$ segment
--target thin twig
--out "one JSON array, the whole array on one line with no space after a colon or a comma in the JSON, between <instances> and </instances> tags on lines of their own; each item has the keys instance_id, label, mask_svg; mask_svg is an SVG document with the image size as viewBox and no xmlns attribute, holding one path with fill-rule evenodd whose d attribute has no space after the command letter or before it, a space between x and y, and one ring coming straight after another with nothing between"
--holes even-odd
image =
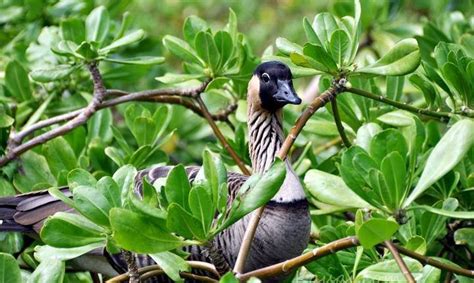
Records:
<instances>
[{"instance_id":1,"label":"thin twig","mask_svg":"<svg viewBox=\"0 0 474 283\"><path fill-rule=\"evenodd\" d=\"M219 274L218 273L215 269L213 265L205 262L195 261L187 261L188 264L191 268L203 270L209 273L214 275L218 278L219 278ZM148 273L154 271L162 271L161 267L158 265L152 265L144 267L138 269L138 274L142 276ZM106 281L107 283L111 283L122 282L128 279L129 278L128 273L124 273L114 277ZM218 282L208 277L205 278L213 280L208 282ZM143 277L139 278L143 280Z\"/></svg>"},{"instance_id":2,"label":"thin twig","mask_svg":"<svg viewBox=\"0 0 474 283\"><path fill-rule=\"evenodd\" d=\"M10 148L6 155L0 159L0 166L1 166L14 159L26 151L40 144L42 144L54 138L67 133L79 126L87 122L88 119L96 112L98 107L104 99L106 94L106 90L96 62L93 62L87 65L92 78L94 87L94 95L88 106L83 109L80 113L67 123L63 125L36 137L23 144Z\"/></svg>"},{"instance_id":3,"label":"thin twig","mask_svg":"<svg viewBox=\"0 0 474 283\"><path fill-rule=\"evenodd\" d=\"M224 136L212 118L208 110L201 97L198 95L197 97L196 95L196 100L206 120L207 120L213 131L216 136L221 143L225 150L227 150L236 164L245 175L251 175L251 173L241 159L229 144Z\"/></svg>"},{"instance_id":4,"label":"thin twig","mask_svg":"<svg viewBox=\"0 0 474 283\"><path fill-rule=\"evenodd\" d=\"M337 103L337 99L332 99L331 102L332 109L335 122L337 129L345 147L349 148L352 145L346 134L340 117L338 108Z\"/></svg>"},{"instance_id":5,"label":"thin twig","mask_svg":"<svg viewBox=\"0 0 474 283\"><path fill-rule=\"evenodd\" d=\"M424 265L430 265L438 268L444 270L449 271L453 273L465 276L472 278L474 278L474 270L470 270L462 268L457 266L444 263L429 257L424 256L415 252L400 246L394 244L394 246L399 252L400 253L417 260Z\"/></svg>"},{"instance_id":6,"label":"thin twig","mask_svg":"<svg viewBox=\"0 0 474 283\"><path fill-rule=\"evenodd\" d=\"M355 237L348 237L341 239L337 240L320 247L314 249L304 254L281 263L276 264L242 274L238 275L239 280L243 281L247 280L251 277L265 278L279 276L279 275L288 274L297 268L317 259L336 252L342 250L354 247L359 245L359 240Z\"/></svg>"},{"instance_id":7,"label":"thin twig","mask_svg":"<svg viewBox=\"0 0 474 283\"><path fill-rule=\"evenodd\" d=\"M387 248L389 249L393 256L402 273L406 279L409 283L414 283L416 282L413 276L408 268L406 264L401 257L398 251L394 246L394 245L390 240L386 240L384 243Z\"/></svg>"},{"instance_id":8,"label":"thin twig","mask_svg":"<svg viewBox=\"0 0 474 283\"><path fill-rule=\"evenodd\" d=\"M12 132L9 141L8 151L6 155L0 158L0 167L16 158L26 151L34 147L60 135L64 135L71 130L81 125L86 122L77 123L76 118L88 109L90 105L77 110L40 121L16 133ZM151 90L140 92L129 93L119 97L103 101L101 103L94 106L95 111L131 101L148 101L181 105L187 108L202 117L204 116L199 107L193 104L187 97L192 97L204 89L207 81L198 87L187 89L169 89ZM217 113L211 115L212 120L228 122L228 116L236 110L237 106L234 102L226 108ZM43 128L66 121L70 121L62 126L61 126L36 137L24 144L20 144L24 138ZM105 92L109 95L123 94L128 92L114 90ZM178 96L183 95L184 97Z\"/></svg>"},{"instance_id":9,"label":"thin twig","mask_svg":"<svg viewBox=\"0 0 474 283\"><path fill-rule=\"evenodd\" d=\"M388 104L400 109L402 109L416 114L420 114L439 119L440 121L444 122L448 122L451 117L456 114L468 117L474 117L474 112L466 110L467 111L457 111L452 113L448 112L430 111L432 110L423 109L412 106L405 103L398 102L387 98L383 96L379 96L364 90L351 87L349 87L345 90L348 92L362 96Z\"/></svg>"},{"instance_id":10,"label":"thin twig","mask_svg":"<svg viewBox=\"0 0 474 283\"><path fill-rule=\"evenodd\" d=\"M288 135L283 143L281 148L277 155L280 159L284 160L294 142L306 123L313 114L331 100L339 93L344 92L346 81L344 77L334 82L334 83L331 87L322 94L316 98L311 103L300 116L297 120L295 124L291 129ZM234 271L237 275L242 274L244 269L246 260L259 222L264 210L264 206L254 211L246 230L242 241L234 268Z\"/></svg>"}]
</instances>

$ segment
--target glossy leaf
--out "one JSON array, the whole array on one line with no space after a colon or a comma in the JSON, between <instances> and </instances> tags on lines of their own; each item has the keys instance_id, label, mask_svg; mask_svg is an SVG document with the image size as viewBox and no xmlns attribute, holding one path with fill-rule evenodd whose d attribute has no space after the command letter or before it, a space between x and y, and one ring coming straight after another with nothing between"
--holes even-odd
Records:
<instances>
[{"instance_id":1,"label":"glossy leaf","mask_svg":"<svg viewBox=\"0 0 474 283\"><path fill-rule=\"evenodd\" d=\"M370 266L361 271L355 278L355 282L365 282L369 280L378 281L400 282L404 282L406 280L404 276L401 272L395 260L391 259L392 260L385 260ZM416 281L422 276L423 268L422 264L415 260L410 258L403 258L410 272L414 277Z\"/></svg>"},{"instance_id":2,"label":"glossy leaf","mask_svg":"<svg viewBox=\"0 0 474 283\"><path fill-rule=\"evenodd\" d=\"M94 187L96 185L97 181L89 172L83 169L78 168L69 172L67 179L68 179L68 185L71 190L74 190L76 187L81 186L90 186Z\"/></svg>"},{"instance_id":3,"label":"glossy leaf","mask_svg":"<svg viewBox=\"0 0 474 283\"><path fill-rule=\"evenodd\" d=\"M282 53L286 55L289 55L294 52L294 53L298 53L301 54L302 52L302 47L286 39L287 38L278 37L275 42L277 49Z\"/></svg>"},{"instance_id":4,"label":"glossy leaf","mask_svg":"<svg viewBox=\"0 0 474 283\"><path fill-rule=\"evenodd\" d=\"M365 150L368 151L370 146L370 143L373 137L383 129L377 124L375 123L368 123L363 125L358 129L356 139L356 144Z\"/></svg>"},{"instance_id":5,"label":"glossy leaf","mask_svg":"<svg viewBox=\"0 0 474 283\"><path fill-rule=\"evenodd\" d=\"M110 20L109 15L107 9L103 6L99 6L90 13L86 19L86 39L89 41L94 41L100 43L102 43L105 39L109 30L109 24Z\"/></svg>"},{"instance_id":6,"label":"glossy leaf","mask_svg":"<svg viewBox=\"0 0 474 283\"><path fill-rule=\"evenodd\" d=\"M139 29L120 38L114 41L110 44L104 47L99 50L100 53L107 53L118 48L135 43L143 39L145 35L145 32L141 29Z\"/></svg>"},{"instance_id":7,"label":"glossy leaf","mask_svg":"<svg viewBox=\"0 0 474 283\"><path fill-rule=\"evenodd\" d=\"M337 30L332 33L329 44L329 49L335 61L337 62L339 67L341 67L349 60L350 54L350 41L349 37L345 31L341 30Z\"/></svg>"},{"instance_id":8,"label":"glossy leaf","mask_svg":"<svg viewBox=\"0 0 474 283\"><path fill-rule=\"evenodd\" d=\"M129 192L133 187L135 178L137 171L133 166L129 165L126 165L121 167L114 173L113 178L116 183L120 189L122 202L123 204Z\"/></svg>"},{"instance_id":9,"label":"glossy leaf","mask_svg":"<svg viewBox=\"0 0 474 283\"><path fill-rule=\"evenodd\" d=\"M22 281L21 279L20 268L17 263L15 259L12 255L4 253L0 253L0 282L3 283L21 283Z\"/></svg>"},{"instance_id":10,"label":"glossy leaf","mask_svg":"<svg viewBox=\"0 0 474 283\"><path fill-rule=\"evenodd\" d=\"M199 56L214 72L217 68L219 63L220 57L216 44L213 37L209 32L205 32L201 31L196 35L195 40L195 45L196 51Z\"/></svg>"},{"instance_id":11,"label":"glossy leaf","mask_svg":"<svg viewBox=\"0 0 474 283\"><path fill-rule=\"evenodd\" d=\"M357 70L358 73L378 75L397 76L404 75L413 72L418 66L420 62L420 55L417 43L415 39L404 39L399 42L375 63Z\"/></svg>"},{"instance_id":12,"label":"glossy leaf","mask_svg":"<svg viewBox=\"0 0 474 283\"><path fill-rule=\"evenodd\" d=\"M174 232L188 239L194 239L192 238L201 239L205 239L206 234L204 229L199 220L191 214L184 209L183 207L176 203L171 203L168 209L168 215L166 224L169 230Z\"/></svg>"},{"instance_id":13,"label":"glossy leaf","mask_svg":"<svg viewBox=\"0 0 474 283\"><path fill-rule=\"evenodd\" d=\"M58 65L53 67L42 69L36 69L31 72L30 73L31 78L36 81L39 82L45 83L62 79L69 76L71 74L79 68L78 66L62 65Z\"/></svg>"},{"instance_id":14,"label":"glossy leaf","mask_svg":"<svg viewBox=\"0 0 474 283\"><path fill-rule=\"evenodd\" d=\"M169 203L173 203L173 202L178 204L182 207L189 211L189 204L188 199L191 188L184 166L180 164L171 169L168 174L166 181L165 190L166 197Z\"/></svg>"},{"instance_id":15,"label":"glossy leaf","mask_svg":"<svg viewBox=\"0 0 474 283\"><path fill-rule=\"evenodd\" d=\"M107 57L109 58L104 58L104 62L105 61L121 64L130 65L154 65L161 64L165 62L165 58L164 57L156 56L139 56L141 57L123 58L113 58Z\"/></svg>"},{"instance_id":16,"label":"glossy leaf","mask_svg":"<svg viewBox=\"0 0 474 283\"><path fill-rule=\"evenodd\" d=\"M304 179L304 183L311 195L315 197L320 201L329 204L347 208L368 208L370 205L349 189L342 179L338 176L327 173L316 169L312 169L307 172ZM342 194L345 198L341 198Z\"/></svg>"},{"instance_id":17,"label":"glossy leaf","mask_svg":"<svg viewBox=\"0 0 474 283\"><path fill-rule=\"evenodd\" d=\"M105 238L102 234L104 230L80 215L61 212L57 212L54 216L47 219L40 233L42 240L47 244L54 247L63 248L72 248L100 242L105 242Z\"/></svg>"},{"instance_id":18,"label":"glossy leaf","mask_svg":"<svg viewBox=\"0 0 474 283\"><path fill-rule=\"evenodd\" d=\"M62 170L69 172L77 167L77 162L76 157L73 150L64 138L58 137L43 145L43 151L46 157L47 155L47 160L49 167L53 174L57 177Z\"/></svg>"},{"instance_id":19,"label":"glossy leaf","mask_svg":"<svg viewBox=\"0 0 474 283\"><path fill-rule=\"evenodd\" d=\"M18 172L14 175L13 184L17 190L24 193L39 189L44 189L56 185L56 181L53 175L50 170L45 157L36 153L30 150L21 156L22 164L22 170Z\"/></svg>"},{"instance_id":20,"label":"glossy leaf","mask_svg":"<svg viewBox=\"0 0 474 283\"><path fill-rule=\"evenodd\" d=\"M82 215L86 217L93 222L101 226L108 227L110 226L109 219L109 210L113 207L113 203L110 203L109 201L102 192L93 187L80 186L75 188L73 192L74 198L74 202L76 207Z\"/></svg>"},{"instance_id":21,"label":"glossy leaf","mask_svg":"<svg viewBox=\"0 0 474 283\"><path fill-rule=\"evenodd\" d=\"M71 41L77 43L75 44L79 44L86 39L85 30L85 24L83 20L76 18L70 18L63 20L60 25L60 30L62 39Z\"/></svg>"},{"instance_id":22,"label":"glossy leaf","mask_svg":"<svg viewBox=\"0 0 474 283\"><path fill-rule=\"evenodd\" d=\"M457 245L467 245L472 252L474 249L474 228L463 228L456 230L454 233L454 240Z\"/></svg>"},{"instance_id":23,"label":"glossy leaf","mask_svg":"<svg viewBox=\"0 0 474 283\"><path fill-rule=\"evenodd\" d=\"M190 44L194 44L194 41L196 36L200 31L204 31L208 28L208 24L202 19L194 15L191 15L185 19L183 27L183 31L184 39Z\"/></svg>"},{"instance_id":24,"label":"glossy leaf","mask_svg":"<svg viewBox=\"0 0 474 283\"><path fill-rule=\"evenodd\" d=\"M381 192L384 194L389 193L391 197L392 202L389 204L394 208L398 208L406 193L407 186L406 185L406 159L400 155L400 153L396 151L393 151L384 158L382 160L380 168L382 172L388 188L388 192Z\"/></svg>"},{"instance_id":25,"label":"glossy leaf","mask_svg":"<svg viewBox=\"0 0 474 283\"><path fill-rule=\"evenodd\" d=\"M190 272L191 268L189 264L181 257L171 252L164 252L158 253L150 254L150 256L163 270L166 274L168 276L175 282L183 281L180 275L180 272Z\"/></svg>"},{"instance_id":26,"label":"glossy leaf","mask_svg":"<svg viewBox=\"0 0 474 283\"><path fill-rule=\"evenodd\" d=\"M178 238L167 231L165 222L163 220L133 212L132 211L120 208L113 208L110 212L110 220L114 234L113 235L114 240L122 247L128 250L140 253L157 253L177 248L183 246L185 243Z\"/></svg>"},{"instance_id":27,"label":"glossy leaf","mask_svg":"<svg viewBox=\"0 0 474 283\"><path fill-rule=\"evenodd\" d=\"M441 139L432 151L429 156L422 174L415 188L404 203L405 208L427 189L455 166L461 159L465 157L466 152L471 148L474 143L474 122L468 119L464 119L457 122L451 127Z\"/></svg>"},{"instance_id":28,"label":"glossy leaf","mask_svg":"<svg viewBox=\"0 0 474 283\"><path fill-rule=\"evenodd\" d=\"M198 64L204 66L204 62L200 59L196 52L191 47L188 43L174 36L166 35L163 39L163 45L172 53L176 56L185 61Z\"/></svg>"},{"instance_id":29,"label":"glossy leaf","mask_svg":"<svg viewBox=\"0 0 474 283\"><path fill-rule=\"evenodd\" d=\"M11 62L7 64L5 71L5 85L11 94L15 99L19 101L23 101L31 99L32 95L27 73L25 69L19 62L15 61L11 61Z\"/></svg>"},{"instance_id":30,"label":"glossy leaf","mask_svg":"<svg viewBox=\"0 0 474 283\"><path fill-rule=\"evenodd\" d=\"M319 39L322 44L322 47L328 46L329 42L331 38L331 34L337 29L338 25L335 18L332 14L324 12L319 14L315 16L312 26Z\"/></svg>"},{"instance_id":31,"label":"glossy leaf","mask_svg":"<svg viewBox=\"0 0 474 283\"><path fill-rule=\"evenodd\" d=\"M372 218L362 224L357 232L357 236L361 244L364 248L369 249L378 244L390 239L394 233L398 230L399 226L395 221L388 220L377 218Z\"/></svg>"},{"instance_id":32,"label":"glossy leaf","mask_svg":"<svg viewBox=\"0 0 474 283\"><path fill-rule=\"evenodd\" d=\"M215 205L212 199L207 190L204 187L198 186L192 188L189 194L189 206L193 216L200 221L203 230L206 235L210 228L215 215Z\"/></svg>"},{"instance_id":33,"label":"glossy leaf","mask_svg":"<svg viewBox=\"0 0 474 283\"><path fill-rule=\"evenodd\" d=\"M58 260L50 259L48 260L43 260L40 264L31 275L27 283L62 283L64 279L65 271L65 262Z\"/></svg>"},{"instance_id":34,"label":"glossy leaf","mask_svg":"<svg viewBox=\"0 0 474 283\"><path fill-rule=\"evenodd\" d=\"M58 248L46 245L42 246L35 246L35 257L41 261L50 260L59 260L63 261L72 259L80 256L95 249L102 247L104 245L103 241L82 246L73 248Z\"/></svg>"}]
</instances>

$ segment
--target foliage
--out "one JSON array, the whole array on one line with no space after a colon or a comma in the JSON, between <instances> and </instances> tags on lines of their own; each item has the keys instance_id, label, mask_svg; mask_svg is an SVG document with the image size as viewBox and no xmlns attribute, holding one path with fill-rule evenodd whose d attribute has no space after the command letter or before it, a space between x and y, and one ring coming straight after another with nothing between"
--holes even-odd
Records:
<instances>
[{"instance_id":1,"label":"foliage","mask_svg":"<svg viewBox=\"0 0 474 283\"><path fill-rule=\"evenodd\" d=\"M474 204L474 123L473 119L474 29L471 5L454 1L413 1L412 6L402 1L329 1L328 9L305 1L289 1L297 12L283 23L285 29L246 27L250 5L261 7L260 12L276 13L272 7L247 1L233 3L226 19L212 19L202 3L187 4L205 16L192 15L180 20L177 12L183 4L165 4L158 13L159 31L145 31L149 0L133 5L126 1L119 5L102 1L6 1L0 4L0 55L0 156L7 156L14 148L56 128L52 123L16 140L12 138L42 121L82 109L95 99L98 88L91 65L99 64L106 90L106 102L148 88L182 90L194 89L206 83L200 96L211 113L220 113L231 105L235 105L217 125L242 162L250 167L247 145L246 100L247 83L257 65L264 60L280 60L291 67L297 89L309 103L315 90L305 86L317 79L320 90L337 87L337 107L327 105L311 117L296 142L289 158L305 186L317 240L307 246L312 248L349 236L357 236L361 245L314 261L299 269L291 280L296 282L303 279L371 281L402 281L403 277L393 256L379 247L388 239L422 255L442 257L444 263L473 269L474 235L472 224ZM69 261L100 247L113 254L125 250L151 255L173 280L179 280L179 272L192 270L180 248L190 245L206 245L219 233L272 198L285 179L285 163L278 159L266 173L249 177L237 194L232 204L228 205L227 172L239 170L227 147L216 142L205 119L198 119L194 94L178 95L172 93L98 109L86 123L28 150L1 167L0 196L44 190L76 210L77 214L60 212L46 219L37 242L24 241L24 236L12 232L0 234L0 282L78 282L92 282L91 274L66 270ZM437 282L450 276L437 268L402 257L418 282ZM172 165L166 177L152 184L136 177L139 170L165 164ZM284 127L290 129L304 105L284 108ZM203 165L192 184L188 181L185 166L193 163ZM353 145L346 148L339 144L339 135L347 136ZM134 181L143 182L141 198L135 192ZM238 280L229 274L221 278L224 283ZM227 10L227 5L214 3L216 7ZM71 189L71 197L65 192L64 185Z\"/></svg>"}]
</instances>

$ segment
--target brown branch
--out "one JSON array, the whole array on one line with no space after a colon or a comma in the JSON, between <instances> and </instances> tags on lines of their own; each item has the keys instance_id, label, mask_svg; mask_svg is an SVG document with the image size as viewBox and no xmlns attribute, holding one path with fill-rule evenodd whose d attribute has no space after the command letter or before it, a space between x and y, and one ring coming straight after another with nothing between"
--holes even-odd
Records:
<instances>
[{"instance_id":1,"label":"brown branch","mask_svg":"<svg viewBox=\"0 0 474 283\"><path fill-rule=\"evenodd\" d=\"M8 144L7 154L0 158L0 167L16 158L26 151L40 144L42 144L58 136L63 135L75 128L85 123L90 116L84 116L81 114L87 112L91 105L90 103L88 106L77 110L40 121L16 133L12 132ZM99 110L117 105L123 103L134 101L148 101L181 105L187 108L202 117L205 117L199 108L188 99L193 97L204 90L207 83L207 81L198 87L186 89L167 89L149 90L138 92L129 93L116 90L104 92L108 95L115 95L119 94L124 95L115 98L103 101L104 95L103 95L100 103L94 103L94 111L91 115ZM237 104L231 104L225 109L215 114L211 114L212 120L228 122L228 116L236 110ZM66 121L70 121L62 126L61 126L36 137L25 143L21 144L22 140L26 137L43 128ZM80 123L76 123L80 115ZM87 119L83 122L84 117Z\"/></svg>"},{"instance_id":2,"label":"brown branch","mask_svg":"<svg viewBox=\"0 0 474 283\"><path fill-rule=\"evenodd\" d=\"M341 78L334 81L332 86L322 94L316 98L311 103L300 116L297 120L295 124L291 129L282 146L277 156L284 161L292 145L308 120L318 109L322 107L334 98L339 93L343 92L345 89L346 78ZM233 271L238 275L242 273L244 269L246 260L259 222L264 210L264 206L254 211L244 235Z\"/></svg>"},{"instance_id":3,"label":"brown branch","mask_svg":"<svg viewBox=\"0 0 474 283\"><path fill-rule=\"evenodd\" d=\"M394 246L398 251L400 253L417 260L424 265L430 265L438 268L444 270L467 277L474 278L474 270L470 270L462 268L457 266L444 263L429 257L424 256L415 252L400 246L394 244Z\"/></svg>"},{"instance_id":4,"label":"brown branch","mask_svg":"<svg viewBox=\"0 0 474 283\"><path fill-rule=\"evenodd\" d=\"M288 274L295 269L308 263L315 260L334 253L338 251L354 247L359 245L359 240L355 237L348 237L341 239L337 240L320 247L314 249L304 254L281 263L276 264L242 274L238 275L237 276L239 280L243 281L247 280L251 277L257 277L261 279L264 278L273 277L284 274Z\"/></svg>"},{"instance_id":5,"label":"brown branch","mask_svg":"<svg viewBox=\"0 0 474 283\"><path fill-rule=\"evenodd\" d=\"M345 133L344 127L341 120L337 104L337 99L332 99L331 102L332 109L335 122L337 129L345 147L349 148L352 145L350 141Z\"/></svg>"},{"instance_id":6,"label":"brown branch","mask_svg":"<svg viewBox=\"0 0 474 283\"><path fill-rule=\"evenodd\" d=\"M138 283L140 280L140 276L138 272L138 269L134 255L132 252L123 250L122 252L124 259L127 264L128 273L127 274L129 278L129 283Z\"/></svg>"},{"instance_id":7,"label":"brown branch","mask_svg":"<svg viewBox=\"0 0 474 283\"><path fill-rule=\"evenodd\" d=\"M93 62L87 65L93 81L94 89L94 94L92 99L88 105L76 116L64 125L51 130L32 139L27 142L17 146L11 147L4 157L0 158L0 166L1 166L14 159L26 151L40 144L42 144L54 138L67 133L79 126L87 122L88 119L97 111L98 107L104 99L106 94L106 90L103 83L102 78L97 65L97 62Z\"/></svg>"},{"instance_id":8,"label":"brown branch","mask_svg":"<svg viewBox=\"0 0 474 283\"><path fill-rule=\"evenodd\" d=\"M218 278L220 277L218 273L215 269L213 265L205 262L195 261L187 261L191 268L203 270L209 273L214 275ZM144 280L145 273L146 275L147 273L149 277L151 272L159 271L159 273L153 275L156 276L164 273L159 265L151 265L144 267L138 269L137 272L140 276L140 280ZM184 278L195 278L199 280L209 280L203 282L216 282L218 281L206 276L199 277L199 279L193 274L185 272L180 272L180 275ZM126 281L129 277L128 273L124 273L110 279L105 282L109 283L113 283Z\"/></svg>"},{"instance_id":9,"label":"brown branch","mask_svg":"<svg viewBox=\"0 0 474 283\"><path fill-rule=\"evenodd\" d=\"M234 161L240 169L245 175L251 175L251 172L247 168L243 161L241 159L229 144L224 136L212 118L208 110L201 97L199 95L195 97L197 102L200 107L201 111L211 127L214 133L224 148L226 150L227 150L230 155Z\"/></svg>"},{"instance_id":10,"label":"brown branch","mask_svg":"<svg viewBox=\"0 0 474 283\"><path fill-rule=\"evenodd\" d=\"M406 264L401 257L398 251L390 240L385 240L387 241L384 241L385 246L389 249L393 256L402 273L406 279L409 283L414 283L416 282L413 276L408 268Z\"/></svg>"}]
</instances>

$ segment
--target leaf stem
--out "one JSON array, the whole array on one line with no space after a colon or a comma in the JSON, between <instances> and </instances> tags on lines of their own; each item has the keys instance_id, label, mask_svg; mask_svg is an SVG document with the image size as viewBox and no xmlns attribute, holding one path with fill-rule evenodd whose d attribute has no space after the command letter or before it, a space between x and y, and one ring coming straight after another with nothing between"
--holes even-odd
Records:
<instances>
[{"instance_id":1,"label":"leaf stem","mask_svg":"<svg viewBox=\"0 0 474 283\"><path fill-rule=\"evenodd\" d=\"M332 99L331 102L331 104L333 112L334 119L337 127L337 129L345 147L349 148L352 145L345 132L344 127L342 123L338 109L337 103L337 99Z\"/></svg>"},{"instance_id":2,"label":"leaf stem","mask_svg":"<svg viewBox=\"0 0 474 283\"><path fill-rule=\"evenodd\" d=\"M399 109L402 109L416 114L420 114L434 118L446 123L455 114L468 117L474 117L474 113L470 111L466 111L446 112L433 111L425 109L418 108L410 105L389 99L383 96L378 96L374 94L364 90L351 87L347 87L345 91L355 94L385 103L395 107Z\"/></svg>"}]
</instances>

